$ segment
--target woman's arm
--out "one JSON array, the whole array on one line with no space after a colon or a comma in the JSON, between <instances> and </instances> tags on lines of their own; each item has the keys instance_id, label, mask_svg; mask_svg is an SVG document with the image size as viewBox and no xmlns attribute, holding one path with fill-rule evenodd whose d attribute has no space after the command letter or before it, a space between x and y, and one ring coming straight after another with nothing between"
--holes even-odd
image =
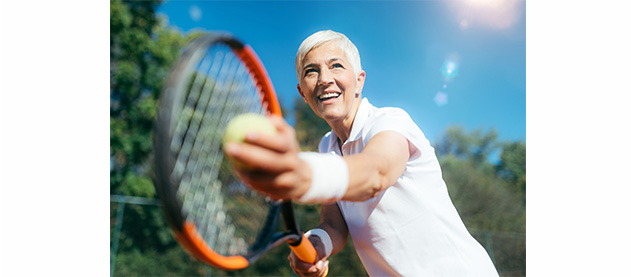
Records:
<instances>
[{"instance_id":1,"label":"woman's arm","mask_svg":"<svg viewBox=\"0 0 631 277\"><path fill-rule=\"evenodd\" d=\"M348 166L349 174L349 185L345 194L342 200L355 201L361 201L369 199L375 196L395 183L398 178L403 174L407 162L410 156L408 141L402 134L394 131L384 131L377 134L370 139L361 153L343 157Z\"/></svg>"},{"instance_id":2,"label":"woman's arm","mask_svg":"<svg viewBox=\"0 0 631 277\"><path fill-rule=\"evenodd\" d=\"M293 128L280 117L271 117L273 124L277 127L278 133L273 136L251 133L246 136L246 143L229 143L226 147L226 152L229 157L249 166L251 169L237 168L237 172L244 181L256 189L269 196L276 199L299 199L310 189L312 178L312 171L308 163L298 157L300 152ZM348 188L340 200L362 201L373 197L396 182L403 172L410 155L408 140L401 134L394 131L382 131L370 139L361 153L343 157L348 169Z\"/></svg>"},{"instance_id":3,"label":"woman's arm","mask_svg":"<svg viewBox=\"0 0 631 277\"><path fill-rule=\"evenodd\" d=\"M328 234L331 240L333 248L332 249L331 255L335 254L342 250L344 247L348 238L349 232L345 221L336 202L332 204L326 204L322 205L321 214L321 219L318 228L325 230Z\"/></svg>"}]
</instances>

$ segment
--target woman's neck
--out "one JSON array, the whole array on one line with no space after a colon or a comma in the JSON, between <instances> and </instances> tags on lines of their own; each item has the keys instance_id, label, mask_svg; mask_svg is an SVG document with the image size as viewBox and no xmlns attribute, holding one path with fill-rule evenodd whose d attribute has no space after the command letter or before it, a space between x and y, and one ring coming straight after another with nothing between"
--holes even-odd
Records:
<instances>
[{"instance_id":1,"label":"woman's neck","mask_svg":"<svg viewBox=\"0 0 631 277\"><path fill-rule=\"evenodd\" d=\"M362 100L353 102L353 107L351 111L348 116L342 119L335 121L327 121L328 124L332 129L339 139L341 143L340 145L344 143L350 136L353 124L358 110Z\"/></svg>"}]
</instances>

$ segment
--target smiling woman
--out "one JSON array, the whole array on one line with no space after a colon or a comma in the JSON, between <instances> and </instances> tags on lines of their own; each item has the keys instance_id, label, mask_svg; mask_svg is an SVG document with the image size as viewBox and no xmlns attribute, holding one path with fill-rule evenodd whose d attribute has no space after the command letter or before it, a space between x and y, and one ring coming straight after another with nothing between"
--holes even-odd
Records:
<instances>
[{"instance_id":1,"label":"smiling woman","mask_svg":"<svg viewBox=\"0 0 631 277\"><path fill-rule=\"evenodd\" d=\"M345 35L328 30L316 33L305 40L301 45L296 56L295 64L298 83L297 88L304 102L308 104L317 116L324 119L337 133L344 140L350 135L348 132L355 116L356 111L361 101L361 95L366 74L361 67L361 61L356 47L347 39Z\"/></svg>"},{"instance_id":2,"label":"smiling woman","mask_svg":"<svg viewBox=\"0 0 631 277\"><path fill-rule=\"evenodd\" d=\"M304 58L303 63L306 64L302 70L302 76L299 80L298 90L305 103L307 103L317 115L327 121L333 128L340 132L338 133L344 141L349 134L340 130L350 130L357 108L360 104L361 94L365 76L365 71L360 71L359 75L355 75L352 66L343 50L331 42L317 47L310 51Z\"/></svg>"}]
</instances>

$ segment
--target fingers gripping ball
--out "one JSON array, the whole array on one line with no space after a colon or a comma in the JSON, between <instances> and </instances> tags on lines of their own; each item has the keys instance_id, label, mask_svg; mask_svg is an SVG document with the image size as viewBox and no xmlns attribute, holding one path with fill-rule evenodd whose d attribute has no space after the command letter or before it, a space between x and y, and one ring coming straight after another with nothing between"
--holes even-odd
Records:
<instances>
[{"instance_id":1,"label":"fingers gripping ball","mask_svg":"<svg viewBox=\"0 0 631 277\"><path fill-rule=\"evenodd\" d=\"M233 118L227 125L222 138L222 143L225 149L226 144L230 142L237 142L241 143L245 141L245 137L248 132L256 132L267 135L273 135L277 133L276 127L264 116L260 114L250 113L244 113L246 114L241 114ZM242 167L247 169L251 167L236 161L233 161L236 166Z\"/></svg>"}]
</instances>

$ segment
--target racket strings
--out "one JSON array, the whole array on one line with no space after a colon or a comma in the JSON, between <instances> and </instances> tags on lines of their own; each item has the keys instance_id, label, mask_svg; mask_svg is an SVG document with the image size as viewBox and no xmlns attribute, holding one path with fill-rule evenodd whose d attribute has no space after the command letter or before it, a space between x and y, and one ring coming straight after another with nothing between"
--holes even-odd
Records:
<instances>
[{"instance_id":1,"label":"racket strings","mask_svg":"<svg viewBox=\"0 0 631 277\"><path fill-rule=\"evenodd\" d=\"M190 156L196 153L191 151L195 142L197 136L197 132L204 116L198 108L199 104L208 104L211 94L207 93L202 93L202 88L211 89L215 82L208 83L208 80L213 80L212 76L215 76L213 72L218 72L217 67L222 64L219 62L214 63L210 66L213 59L206 56L202 61L197 73L192 76L194 76L191 87L188 91L184 108L176 129L176 133L172 147L174 152L178 153L175 169L173 175L182 176L181 187L181 191L189 191L188 187L191 176L186 174L185 169L189 167L189 161L196 161L196 156ZM205 101L200 97L207 96ZM203 73L206 68L210 71ZM181 144L179 151L176 147ZM215 57L220 61L221 57ZM203 87L199 84L204 83Z\"/></svg>"},{"instance_id":2,"label":"racket strings","mask_svg":"<svg viewBox=\"0 0 631 277\"><path fill-rule=\"evenodd\" d=\"M237 238L234 244L227 243L235 240L234 228L231 222L231 218L225 215L223 200L220 192L215 189L210 192L200 193L194 195L193 203L206 204L206 209L194 209L202 212L193 214L189 218L198 223L200 233L209 244L218 249L228 249L228 253L240 252L245 244L241 238ZM216 101L220 103L216 111L223 116L227 113L223 110L233 111L228 105L229 100L240 94L237 94L239 82L223 82L223 76L218 78L214 85L219 88L218 92L220 97ZM212 149L194 149L194 153L207 153L211 151L209 158L212 159L211 164L216 165L218 160L222 162L223 156L218 143L221 139L216 136L213 140L216 147L212 147ZM202 181L197 184L201 185L211 180L215 180L218 170L212 170L210 174L206 174L209 170L203 170L199 173L203 175L209 175L208 178L198 178ZM195 146L200 144L196 142L200 138L207 138L213 134L210 129L224 129L219 126L205 126L206 133L196 137ZM230 61L228 69L221 72L228 76L234 71L235 63ZM217 179L212 187L221 187L223 181ZM203 122L218 122L220 125L224 122L215 120L207 120ZM218 225L225 227L223 230L217 230ZM214 240L218 233L220 235L218 241ZM221 166L214 166L213 169L217 169ZM209 216L218 215L214 219ZM225 224L216 224L221 221ZM209 116L214 119L214 114ZM203 146L209 145L204 142Z\"/></svg>"},{"instance_id":3,"label":"racket strings","mask_svg":"<svg viewBox=\"0 0 631 277\"><path fill-rule=\"evenodd\" d=\"M265 218L268 205L263 198L250 190L233 174L230 166L224 158L221 146L221 137L228 121L237 114L248 112L264 113L265 107L261 105L261 98L255 84L246 68L227 46L210 48L195 69L186 93L183 107L179 117L171 147L176 156L176 164L172 173L172 180L179 180L178 196L182 201L183 213L189 221L194 222L199 233L209 246L220 254L232 255L245 253L249 245L253 243L260 228L252 218Z\"/></svg>"},{"instance_id":4,"label":"racket strings","mask_svg":"<svg viewBox=\"0 0 631 277\"><path fill-rule=\"evenodd\" d=\"M201 123L205 125L201 127L202 134L192 133L193 143L193 150L187 162L193 165L186 167L191 169L190 179L182 181L198 180L184 196L184 203L190 203L191 207L187 207L189 220L196 222L199 234L207 241L213 249L226 249L228 240L234 241L234 236L231 230L230 218L226 218L226 213L220 191L221 180L215 180L212 186L205 185L212 179L216 177L219 167L216 160L222 160L222 153L218 147L220 139L217 132L211 132L219 126L207 126L211 124L222 124L215 115L224 113L223 109L230 93L224 93L231 91L225 89L225 78L232 70L234 63L230 61L231 56L214 57L216 61L220 61L221 69L214 72L220 72L219 76L209 73L203 91L197 110L202 111ZM209 104L212 94L212 103L216 103L217 109L213 109L216 113L209 113L206 108L214 106ZM201 171L196 161L203 161ZM200 154L207 154L207 157L200 157ZM201 178L200 174L206 175L207 178ZM216 189L208 191L209 186ZM222 225L225 230L218 230ZM213 79L209 85L208 79ZM200 207L206 203L206 207ZM218 56L223 53L217 52ZM227 61L221 62L224 58Z\"/></svg>"}]
</instances>

